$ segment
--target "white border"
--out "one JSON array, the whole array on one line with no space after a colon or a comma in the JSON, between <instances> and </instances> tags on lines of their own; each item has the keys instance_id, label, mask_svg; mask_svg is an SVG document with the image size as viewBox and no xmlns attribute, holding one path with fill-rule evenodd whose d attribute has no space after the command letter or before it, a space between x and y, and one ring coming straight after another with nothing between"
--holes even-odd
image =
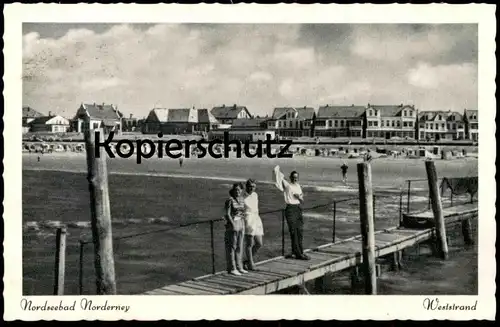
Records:
<instances>
[{"instance_id":1,"label":"white border","mask_svg":"<svg viewBox=\"0 0 500 327\"><path fill-rule=\"evenodd\" d=\"M265 320L286 319L338 319L342 320L359 319L412 319L416 320L443 319L457 320L480 319L494 320L496 304L495 225L495 200L496 196L494 159L496 155L495 124L495 37L496 31L495 6L482 4L460 5L431 4L427 5L264 5L207 5L123 5L82 4L74 5L44 4L6 4L4 11L5 24L4 45L5 66L4 85L4 122L5 152L3 177L5 182L4 215L5 232L4 237L4 290L5 320L53 320L103 320L132 319L143 320L176 319L182 320L213 319L235 320L240 319L261 319ZM21 168L21 132L20 128L22 100L21 84L22 22L189 22L287 23L321 22L340 23L479 23L479 94L481 139L479 154L480 195L479 244L479 296L440 296L441 302L469 303L478 299L477 311L426 311L421 303L426 296L264 296L256 298L252 296L212 296L206 299L200 296L179 297L137 296L94 297L94 302L102 302L107 299L115 304L131 305L129 313L99 311L93 312L22 311L20 305L22 285ZM43 303L47 300L56 305L63 298L65 302L82 299L76 296L54 297L29 297Z\"/></svg>"}]
</instances>

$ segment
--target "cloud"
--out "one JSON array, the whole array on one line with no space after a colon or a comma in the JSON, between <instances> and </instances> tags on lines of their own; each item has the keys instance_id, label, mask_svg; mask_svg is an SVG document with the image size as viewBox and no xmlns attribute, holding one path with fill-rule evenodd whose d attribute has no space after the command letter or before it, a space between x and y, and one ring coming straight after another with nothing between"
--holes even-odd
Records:
<instances>
[{"instance_id":1,"label":"cloud","mask_svg":"<svg viewBox=\"0 0 500 327\"><path fill-rule=\"evenodd\" d=\"M361 104L369 102L398 103L412 101L430 106L447 104L458 107L477 102L477 68L473 51L460 56L470 45L474 48L474 26L465 28L426 26L422 27L393 25L374 26L354 25L284 25L206 24L110 25L106 28L80 25L63 33L45 27L43 37L32 23L29 32L23 36L23 95L25 104L46 112L58 107L62 114L71 117L81 102L114 103L126 113L132 113L137 116L146 116L156 102L168 107L211 107L216 105L235 103L248 106L255 114L267 114L272 112L273 107L286 105ZM458 98L452 90L460 90L461 94ZM50 37L48 30L53 30L55 37Z\"/></svg>"},{"instance_id":2,"label":"cloud","mask_svg":"<svg viewBox=\"0 0 500 327\"><path fill-rule=\"evenodd\" d=\"M408 71L408 82L414 86L426 89L436 89L444 87L455 88L460 88L463 81L468 81L473 83L477 83L477 70L471 63L463 64L442 65L432 66L427 63L420 62L417 66Z\"/></svg>"}]
</instances>

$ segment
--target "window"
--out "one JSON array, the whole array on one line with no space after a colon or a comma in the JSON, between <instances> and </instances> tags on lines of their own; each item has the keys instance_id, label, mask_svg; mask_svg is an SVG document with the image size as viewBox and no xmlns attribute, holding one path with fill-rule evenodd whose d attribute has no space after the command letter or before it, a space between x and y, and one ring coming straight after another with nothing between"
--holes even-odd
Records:
<instances>
[{"instance_id":1,"label":"window","mask_svg":"<svg viewBox=\"0 0 500 327\"><path fill-rule=\"evenodd\" d=\"M342 119L340 122L340 126L343 127L344 127L344 122Z\"/></svg>"},{"instance_id":2,"label":"window","mask_svg":"<svg viewBox=\"0 0 500 327\"><path fill-rule=\"evenodd\" d=\"M413 122L408 122L408 126L411 127L413 127Z\"/></svg>"},{"instance_id":3,"label":"window","mask_svg":"<svg viewBox=\"0 0 500 327\"><path fill-rule=\"evenodd\" d=\"M381 127L384 127L384 121L382 119L381 123Z\"/></svg>"},{"instance_id":4,"label":"window","mask_svg":"<svg viewBox=\"0 0 500 327\"><path fill-rule=\"evenodd\" d=\"M378 123L379 122L375 121L373 123L374 126L378 127Z\"/></svg>"},{"instance_id":5,"label":"window","mask_svg":"<svg viewBox=\"0 0 500 327\"><path fill-rule=\"evenodd\" d=\"M443 122L442 124L442 129L446 128L445 127L445 124Z\"/></svg>"},{"instance_id":6,"label":"window","mask_svg":"<svg viewBox=\"0 0 500 327\"><path fill-rule=\"evenodd\" d=\"M407 111L405 111L407 110L403 111L403 116L407 117L405 116L407 116Z\"/></svg>"},{"instance_id":7,"label":"window","mask_svg":"<svg viewBox=\"0 0 500 327\"><path fill-rule=\"evenodd\" d=\"M338 121L336 120L334 120L334 126L337 127L338 127Z\"/></svg>"},{"instance_id":8,"label":"window","mask_svg":"<svg viewBox=\"0 0 500 327\"><path fill-rule=\"evenodd\" d=\"M394 127L395 127L395 121L390 122L392 123L391 126Z\"/></svg>"},{"instance_id":9,"label":"window","mask_svg":"<svg viewBox=\"0 0 500 327\"><path fill-rule=\"evenodd\" d=\"M408 127L408 123L406 121L404 122L403 123L403 127Z\"/></svg>"},{"instance_id":10,"label":"window","mask_svg":"<svg viewBox=\"0 0 500 327\"><path fill-rule=\"evenodd\" d=\"M368 126L372 126L373 124L373 122L372 121L368 121Z\"/></svg>"},{"instance_id":11,"label":"window","mask_svg":"<svg viewBox=\"0 0 500 327\"><path fill-rule=\"evenodd\" d=\"M396 122L398 128L399 127L401 126L401 122L399 121Z\"/></svg>"},{"instance_id":12,"label":"window","mask_svg":"<svg viewBox=\"0 0 500 327\"><path fill-rule=\"evenodd\" d=\"M429 124L429 126L431 130L434 129L434 125L433 124Z\"/></svg>"},{"instance_id":13,"label":"window","mask_svg":"<svg viewBox=\"0 0 500 327\"><path fill-rule=\"evenodd\" d=\"M388 119L386 122L386 126L389 127L390 126L390 122Z\"/></svg>"},{"instance_id":14,"label":"window","mask_svg":"<svg viewBox=\"0 0 500 327\"><path fill-rule=\"evenodd\" d=\"M408 112L410 113L410 117L413 117L413 111Z\"/></svg>"}]
</instances>

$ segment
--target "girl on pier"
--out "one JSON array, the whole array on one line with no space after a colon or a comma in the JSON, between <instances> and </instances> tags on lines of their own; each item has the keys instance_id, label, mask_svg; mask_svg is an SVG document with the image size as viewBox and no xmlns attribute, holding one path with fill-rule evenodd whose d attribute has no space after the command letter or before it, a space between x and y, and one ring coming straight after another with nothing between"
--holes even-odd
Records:
<instances>
[{"instance_id":1,"label":"girl on pier","mask_svg":"<svg viewBox=\"0 0 500 327\"><path fill-rule=\"evenodd\" d=\"M259 215L259 203L258 194L255 192L256 184L254 180L250 179L246 181L246 195L244 200L245 208L245 236L246 268L250 270L255 270L255 264L253 259L256 253L263 245L263 226L262 221Z\"/></svg>"},{"instance_id":2,"label":"girl on pier","mask_svg":"<svg viewBox=\"0 0 500 327\"><path fill-rule=\"evenodd\" d=\"M235 183L229 192L230 198L226 201L225 206L226 229L225 234L225 245L226 251L227 269L230 274L236 275L240 275L243 273L247 273L247 271L243 269L242 259L243 251L243 244L245 228L244 223L245 207L244 200L242 196L243 188L240 183Z\"/></svg>"}]
</instances>

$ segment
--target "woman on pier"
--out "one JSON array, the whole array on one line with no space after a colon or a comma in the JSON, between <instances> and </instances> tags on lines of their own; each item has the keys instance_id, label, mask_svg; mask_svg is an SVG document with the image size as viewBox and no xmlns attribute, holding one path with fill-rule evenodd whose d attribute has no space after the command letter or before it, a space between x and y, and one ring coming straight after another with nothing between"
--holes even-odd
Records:
<instances>
[{"instance_id":1,"label":"woman on pier","mask_svg":"<svg viewBox=\"0 0 500 327\"><path fill-rule=\"evenodd\" d=\"M263 245L263 226L262 221L259 215L259 206L258 194L255 192L256 184L254 180L250 179L246 181L246 195L244 200L245 208L245 236L246 268L250 270L255 270L255 264L253 259L256 253Z\"/></svg>"},{"instance_id":2,"label":"woman on pier","mask_svg":"<svg viewBox=\"0 0 500 327\"><path fill-rule=\"evenodd\" d=\"M241 273L246 273L247 271L243 269L242 261L244 232L244 221L245 207L244 200L242 196L243 188L240 183L235 183L229 192L230 198L226 201L225 206L226 229L225 234L225 245L226 251L227 269L230 274L237 275L241 275Z\"/></svg>"}]
</instances>

